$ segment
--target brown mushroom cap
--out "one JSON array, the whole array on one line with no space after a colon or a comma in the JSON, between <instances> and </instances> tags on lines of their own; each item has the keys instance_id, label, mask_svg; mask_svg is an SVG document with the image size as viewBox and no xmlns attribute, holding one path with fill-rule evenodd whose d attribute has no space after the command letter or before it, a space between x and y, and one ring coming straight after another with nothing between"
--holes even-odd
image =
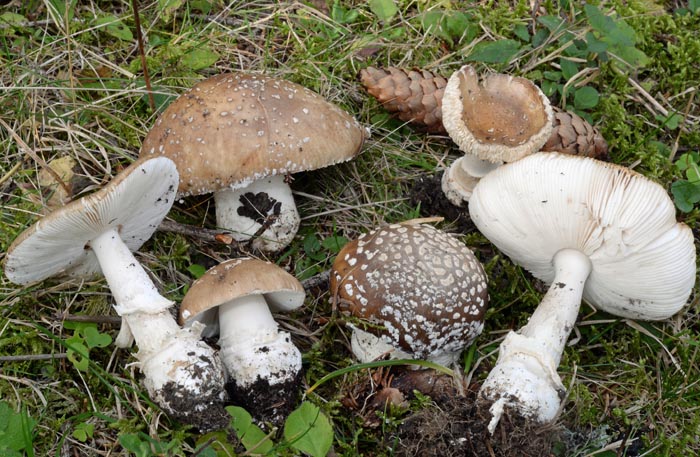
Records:
<instances>
[{"instance_id":1,"label":"brown mushroom cap","mask_svg":"<svg viewBox=\"0 0 700 457\"><path fill-rule=\"evenodd\" d=\"M450 136L463 151L477 155L482 160L510 162L517 160L528 154L538 151L550 136L554 117L549 101L539 88L528 79L497 73L489 74L480 81L478 75L471 66L464 66L452 75L445 89L442 111L444 125Z\"/></svg>"},{"instance_id":2,"label":"brown mushroom cap","mask_svg":"<svg viewBox=\"0 0 700 457\"><path fill-rule=\"evenodd\" d=\"M486 276L481 264L466 246L448 234L428 225L412 224L395 224L372 231L347 244L339 253L333 265L330 277L331 292L340 310L384 327L381 329L365 329L379 334L387 343L419 358L428 358L444 352L456 352L467 346L481 332L488 299Z\"/></svg>"},{"instance_id":3,"label":"brown mushroom cap","mask_svg":"<svg viewBox=\"0 0 700 457\"><path fill-rule=\"evenodd\" d=\"M364 132L359 123L348 114L309 89L294 83L261 75L238 73L229 73L211 77L197 84L167 107L144 140L140 156L165 155L175 162L181 178L179 192L181 196L205 194L227 188L239 188L256 179L271 175L292 173L320 168L351 159L360 152L364 139Z\"/></svg>"},{"instance_id":4,"label":"brown mushroom cap","mask_svg":"<svg viewBox=\"0 0 700 457\"><path fill-rule=\"evenodd\" d=\"M210 269L200 278L193 283L182 301L178 319L180 324L191 323L196 320L205 323L215 321L213 315L217 307L232 300L250 295L257 294L263 295L272 311L287 311L295 309L303 304L305 296L305 290L297 279L276 264L252 258L239 258L225 261Z\"/></svg>"}]
</instances>

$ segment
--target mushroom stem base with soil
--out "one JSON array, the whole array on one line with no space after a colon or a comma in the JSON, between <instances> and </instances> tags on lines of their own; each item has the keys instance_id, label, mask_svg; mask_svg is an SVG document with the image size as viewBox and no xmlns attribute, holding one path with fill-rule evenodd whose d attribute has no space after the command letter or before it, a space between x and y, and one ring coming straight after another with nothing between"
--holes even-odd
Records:
<instances>
[{"instance_id":1,"label":"mushroom stem base with soil","mask_svg":"<svg viewBox=\"0 0 700 457\"><path fill-rule=\"evenodd\" d=\"M268 409L273 411L251 411L255 416L274 422L285 417L291 408L298 393L302 363L301 354L291 340L289 333L280 330L270 311L263 295L249 295L231 301L219 307L219 314L221 358L230 377L227 387L233 400L249 407ZM262 400L254 400L262 392ZM272 403L270 398L278 398Z\"/></svg>"},{"instance_id":2,"label":"mushroom stem base with soil","mask_svg":"<svg viewBox=\"0 0 700 457\"><path fill-rule=\"evenodd\" d=\"M224 386L223 367L211 348L201 341L192 331L180 328L168 310L174 303L160 295L146 272L123 241L116 229L108 229L91 241L90 245L100 263L101 268L113 294L116 303L114 307L133 336L139 349L137 356L140 368L145 377L144 384L152 399L170 414L180 419L189 417L212 407L223 407ZM196 424L206 428L207 424Z\"/></svg>"},{"instance_id":3,"label":"mushroom stem base with soil","mask_svg":"<svg viewBox=\"0 0 700 457\"><path fill-rule=\"evenodd\" d=\"M216 210L217 226L231 231L233 238L239 241L247 241L254 237L252 241L252 247L265 252L273 252L281 250L292 241L299 227L300 219L290 187L285 181L285 175L275 175L256 180L244 187L222 190L214 194Z\"/></svg>"},{"instance_id":4,"label":"mushroom stem base with soil","mask_svg":"<svg viewBox=\"0 0 700 457\"><path fill-rule=\"evenodd\" d=\"M480 399L491 403L490 410L492 418L488 426L489 431L493 433L506 407L510 407L526 418L542 423L548 422L555 418L565 391L557 370L566 341L575 324L585 283L592 269L591 262L585 254L575 249L563 249L554 254L555 275L550 288L528 322L518 333L510 332L501 345L497 364L488 375L480 390Z\"/></svg>"}]
</instances>

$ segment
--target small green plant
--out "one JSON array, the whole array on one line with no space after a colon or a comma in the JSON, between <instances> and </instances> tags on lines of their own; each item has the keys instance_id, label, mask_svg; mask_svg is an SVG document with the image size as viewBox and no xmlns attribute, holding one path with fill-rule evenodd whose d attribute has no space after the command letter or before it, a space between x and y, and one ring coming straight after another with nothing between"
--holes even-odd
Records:
<instances>
[{"instance_id":1,"label":"small green plant","mask_svg":"<svg viewBox=\"0 0 700 457\"><path fill-rule=\"evenodd\" d=\"M80 442L85 443L88 439L92 439L94 431L95 425L86 422L82 422L77 424L73 431L72 436Z\"/></svg>"},{"instance_id":2,"label":"small green plant","mask_svg":"<svg viewBox=\"0 0 700 457\"><path fill-rule=\"evenodd\" d=\"M95 323L65 322L64 327L74 331L73 336L65 340L67 348L67 358L72 362L76 369L85 372L88 370L89 362L89 354L90 350L97 347L101 348L112 344L112 337L108 334L99 332Z\"/></svg>"},{"instance_id":3,"label":"small green plant","mask_svg":"<svg viewBox=\"0 0 700 457\"><path fill-rule=\"evenodd\" d=\"M15 412L6 402L0 400L0 455L7 457L19 457L26 455L31 457L34 455L32 446L34 429L36 425L36 421L29 416L24 408L19 412Z\"/></svg>"},{"instance_id":4,"label":"small green plant","mask_svg":"<svg viewBox=\"0 0 700 457\"><path fill-rule=\"evenodd\" d=\"M700 202L700 153L696 152L682 154L675 163L675 166L678 171L685 176L686 179L681 179L672 183L671 190L676 205L682 212L689 212L693 209L694 205Z\"/></svg>"}]
</instances>

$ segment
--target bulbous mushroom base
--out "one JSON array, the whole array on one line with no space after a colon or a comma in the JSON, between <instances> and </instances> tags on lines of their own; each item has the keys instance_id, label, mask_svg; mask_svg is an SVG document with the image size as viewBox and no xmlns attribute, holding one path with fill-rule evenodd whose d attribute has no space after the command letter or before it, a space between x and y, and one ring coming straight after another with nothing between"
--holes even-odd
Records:
<instances>
[{"instance_id":1,"label":"bulbous mushroom base","mask_svg":"<svg viewBox=\"0 0 700 457\"><path fill-rule=\"evenodd\" d=\"M350 325L353 330L351 338L351 348L353 353L360 363L366 363L381 359L385 357L396 360L405 359L416 359L416 356L395 347L385 341L381 338L358 328L356 326ZM450 366L456 362L461 351L453 352L446 351L432 355L426 359L430 361L445 366Z\"/></svg>"},{"instance_id":2,"label":"bulbous mushroom base","mask_svg":"<svg viewBox=\"0 0 700 457\"><path fill-rule=\"evenodd\" d=\"M238 241L250 241L253 248L263 252L276 252L287 246L293 239L297 232L300 222L299 216L290 187L284 181L284 176L276 175L259 179L244 187L233 190L223 190L214 194L216 208L217 226L232 231L231 235Z\"/></svg>"},{"instance_id":3,"label":"bulbous mushroom base","mask_svg":"<svg viewBox=\"0 0 700 457\"><path fill-rule=\"evenodd\" d=\"M230 419L224 409L225 395L225 381L223 365L210 346L199 340L190 331L184 331L171 337L160 352L145 356L140 351L137 355L144 378L143 382L151 398L171 417L194 426L203 432L219 429L226 427Z\"/></svg>"}]
</instances>

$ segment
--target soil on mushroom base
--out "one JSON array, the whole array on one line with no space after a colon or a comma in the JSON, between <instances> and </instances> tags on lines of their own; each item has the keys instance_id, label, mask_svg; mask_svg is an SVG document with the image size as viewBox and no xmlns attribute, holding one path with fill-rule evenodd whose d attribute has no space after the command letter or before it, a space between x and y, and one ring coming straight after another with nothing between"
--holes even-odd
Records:
<instances>
[{"instance_id":1,"label":"soil on mushroom base","mask_svg":"<svg viewBox=\"0 0 700 457\"><path fill-rule=\"evenodd\" d=\"M487 427L490 417L487 405L476 403L477 389L469 389L466 396L453 398L448 401L437 401L432 405L406 418L399 429L395 456L442 456L481 457L485 456L502 457L545 457L554 455L552 451L553 444L561 440L561 429L555 426L534 424L521 417L516 417L504 414L493 436L488 432Z\"/></svg>"},{"instance_id":2,"label":"soil on mushroom base","mask_svg":"<svg viewBox=\"0 0 700 457\"><path fill-rule=\"evenodd\" d=\"M174 419L184 423L191 424L202 433L222 429L228 426L231 418L225 410L223 400L216 395L212 398L196 397L190 392L173 382L169 382L161 389L161 394L165 401L165 404L171 405L175 412L168 414Z\"/></svg>"},{"instance_id":3,"label":"soil on mushroom base","mask_svg":"<svg viewBox=\"0 0 700 457\"><path fill-rule=\"evenodd\" d=\"M461 208L454 205L447 199L442 189L442 177L445 172L439 172L432 175L424 175L418 178L409 192L409 196L411 205L415 206L420 204L420 212L423 217L438 216L443 216L448 221L456 224L456 231L459 233L466 233L472 231L475 227L469 216L466 204Z\"/></svg>"}]
</instances>

